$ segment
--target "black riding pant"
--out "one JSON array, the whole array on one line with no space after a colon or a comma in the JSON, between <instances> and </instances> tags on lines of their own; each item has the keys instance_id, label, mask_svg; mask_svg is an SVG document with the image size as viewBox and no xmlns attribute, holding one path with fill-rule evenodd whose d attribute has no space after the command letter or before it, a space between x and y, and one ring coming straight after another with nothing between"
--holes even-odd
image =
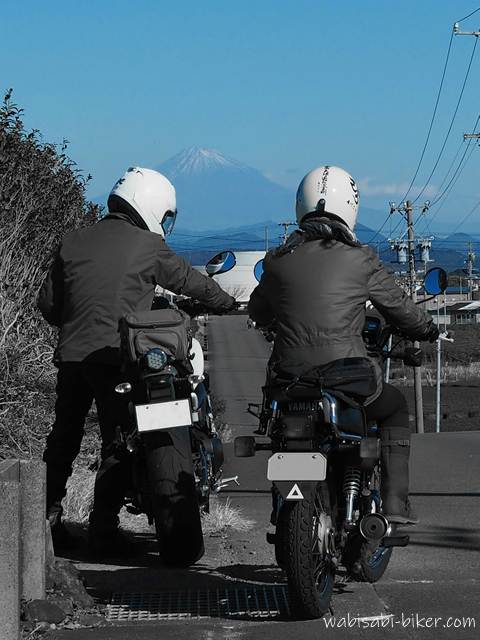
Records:
<instances>
[{"instance_id":1,"label":"black riding pant","mask_svg":"<svg viewBox=\"0 0 480 640\"><path fill-rule=\"evenodd\" d=\"M387 383L384 383L382 392L377 399L365 407L366 416L368 421L376 421L381 429L398 428L402 428L409 429L409 412L406 400L402 392L397 388Z\"/></svg>"},{"instance_id":2,"label":"black riding pant","mask_svg":"<svg viewBox=\"0 0 480 640\"><path fill-rule=\"evenodd\" d=\"M382 510L391 519L400 517L410 519L412 516L408 500L409 478L410 434L408 405L401 391L389 384L384 384L381 395L372 403L366 407L367 420L376 421L380 428L381 448L381 486Z\"/></svg>"},{"instance_id":3,"label":"black riding pant","mask_svg":"<svg viewBox=\"0 0 480 640\"><path fill-rule=\"evenodd\" d=\"M47 465L47 513L58 512L59 517L62 512L61 501L66 492L66 483L72 472L72 465L79 452L84 431L85 420L94 399L96 403L102 443L102 462L96 477L95 486L94 513L105 520L105 527L114 526L128 485L129 473L126 462L119 453L116 440L118 429L129 418L126 402L121 395L115 393L114 388L121 380L120 369L116 365L75 363L63 363L59 366L56 386L57 398L55 408L56 419L48 437L43 458Z\"/></svg>"}]
</instances>

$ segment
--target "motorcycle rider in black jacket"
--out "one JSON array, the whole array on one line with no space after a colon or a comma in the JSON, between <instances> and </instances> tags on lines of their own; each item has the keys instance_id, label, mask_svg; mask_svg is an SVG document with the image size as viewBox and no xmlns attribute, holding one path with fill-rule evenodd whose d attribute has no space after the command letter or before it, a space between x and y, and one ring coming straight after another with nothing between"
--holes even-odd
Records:
<instances>
[{"instance_id":1,"label":"motorcycle rider in black jacket","mask_svg":"<svg viewBox=\"0 0 480 640\"><path fill-rule=\"evenodd\" d=\"M80 450L86 417L95 399L102 440L102 462L96 477L93 511L90 515L89 542L94 551L110 554L129 550L127 542L118 532L118 515L125 495L126 473L122 461L115 456L115 439L117 426L127 419L125 408L113 388L121 381L118 322L125 314L151 309L156 285L199 300L212 309L221 312L232 308L236 301L220 288L216 282L195 270L169 248L164 239L172 230L176 216L176 196L174 187L161 173L148 169L133 167L115 184L108 199L109 214L92 226L71 232L64 237L39 294L38 307L47 321L60 329L54 359L58 369L55 423L48 437L44 458L47 465L47 516L50 522L54 544L58 549L75 543L62 523L62 502L73 463Z\"/></svg>"},{"instance_id":2,"label":"motorcycle rider in black jacket","mask_svg":"<svg viewBox=\"0 0 480 640\"><path fill-rule=\"evenodd\" d=\"M264 261L264 271L260 282L250 298L249 311L251 318L261 326L266 326L275 321L276 335L270 363L271 372L280 365L281 370L300 375L315 366L343 358L368 356L362 336L365 320L365 308L368 300L393 325L414 339L434 341L438 336L438 330L428 315L415 305L384 268L371 248L358 242L354 233L359 203L359 194L355 181L345 170L333 166L321 166L308 173L299 185L296 200L296 211L299 230L292 234L285 245L268 253ZM365 403L367 420L378 422L381 434L382 488L382 509L389 521L404 524L417 522L408 502L409 455L410 447L409 412L405 398L399 389L382 381L382 371L375 359L377 390Z\"/></svg>"}]
</instances>

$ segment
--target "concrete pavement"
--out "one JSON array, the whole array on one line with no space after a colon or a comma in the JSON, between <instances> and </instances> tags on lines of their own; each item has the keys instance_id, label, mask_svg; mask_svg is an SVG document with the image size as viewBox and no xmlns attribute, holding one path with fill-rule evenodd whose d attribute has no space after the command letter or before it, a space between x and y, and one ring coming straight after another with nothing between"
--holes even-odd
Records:
<instances>
[{"instance_id":1,"label":"concrete pavement","mask_svg":"<svg viewBox=\"0 0 480 640\"><path fill-rule=\"evenodd\" d=\"M214 640L226 638L260 638L280 640L293 637L309 638L390 638L394 640L406 638L473 639L479 637L480 615L480 583L478 579L480 542L479 531L480 433L431 435L414 436L412 475L413 502L421 516L421 524L410 530L411 542L407 548L394 550L389 568L383 579L375 585L346 582L341 574L333 598L334 615L312 622L280 621L241 621L229 619L214 619L206 621L164 621L146 625L137 622L105 629L54 632L54 639L90 640L147 640L165 638ZM138 559L133 566L94 567L82 564L89 586L105 596L111 591L149 591L165 588L189 589L234 586L240 584L265 586L283 583L283 574L274 566L273 551L265 540L270 508L269 485L265 478L267 453L247 459L233 459L232 445L227 443L225 475L240 475L240 486L228 489L223 495L242 509L245 516L255 521L254 529L246 532L233 532L228 540L209 539L207 553L201 564L186 571L168 572L158 565L153 554ZM247 402L259 402L269 346L258 332L246 329L246 316L210 318L209 331L209 366L214 395L226 402L225 419L233 436L251 434L256 427L256 420L245 412ZM448 627L456 623L460 628Z\"/></svg>"}]
</instances>

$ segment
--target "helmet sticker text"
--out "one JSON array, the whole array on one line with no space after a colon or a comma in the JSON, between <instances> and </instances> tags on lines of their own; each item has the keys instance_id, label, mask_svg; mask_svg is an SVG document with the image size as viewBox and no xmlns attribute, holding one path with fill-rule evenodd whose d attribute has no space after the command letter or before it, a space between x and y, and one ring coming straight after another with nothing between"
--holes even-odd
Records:
<instances>
[{"instance_id":1,"label":"helmet sticker text","mask_svg":"<svg viewBox=\"0 0 480 640\"><path fill-rule=\"evenodd\" d=\"M327 194L327 186L329 171L330 167L329 166L325 166L323 172L321 181L321 185L320 194Z\"/></svg>"},{"instance_id":2,"label":"helmet sticker text","mask_svg":"<svg viewBox=\"0 0 480 640\"><path fill-rule=\"evenodd\" d=\"M353 179L354 178L350 177L350 184L352 188L354 199L355 205L357 205L358 207L359 201L359 194L358 189L356 183Z\"/></svg>"}]
</instances>

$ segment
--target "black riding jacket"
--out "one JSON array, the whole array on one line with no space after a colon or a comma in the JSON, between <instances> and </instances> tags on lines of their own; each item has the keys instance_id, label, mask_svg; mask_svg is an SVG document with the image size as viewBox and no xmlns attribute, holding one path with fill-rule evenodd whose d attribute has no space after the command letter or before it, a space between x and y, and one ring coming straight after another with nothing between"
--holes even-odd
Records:
<instances>
[{"instance_id":1,"label":"black riding jacket","mask_svg":"<svg viewBox=\"0 0 480 640\"><path fill-rule=\"evenodd\" d=\"M249 304L250 317L261 325L267 325L275 319L277 331L271 361L272 366L279 363L283 369L299 373L341 358L367 356L362 334L366 312L366 303L368 299L388 321L414 338L423 339L428 333L432 320L422 309L415 305L384 268L371 248L365 245L352 246L336 240L313 239L283 253L272 251L265 258L263 275L260 283L252 293ZM378 392L381 385L381 372L377 365Z\"/></svg>"},{"instance_id":2,"label":"black riding jacket","mask_svg":"<svg viewBox=\"0 0 480 640\"><path fill-rule=\"evenodd\" d=\"M77 362L85 360L115 364L119 362L119 319L125 314L151 309L155 286L159 285L177 294L183 294L197 299L213 310L223 311L231 307L235 300L220 288L216 282L193 269L186 260L176 254L159 235L137 227L127 215L122 213L111 213L94 225L68 233L61 244L38 297L38 306L47 322L60 328L55 358L56 362Z\"/></svg>"}]
</instances>

